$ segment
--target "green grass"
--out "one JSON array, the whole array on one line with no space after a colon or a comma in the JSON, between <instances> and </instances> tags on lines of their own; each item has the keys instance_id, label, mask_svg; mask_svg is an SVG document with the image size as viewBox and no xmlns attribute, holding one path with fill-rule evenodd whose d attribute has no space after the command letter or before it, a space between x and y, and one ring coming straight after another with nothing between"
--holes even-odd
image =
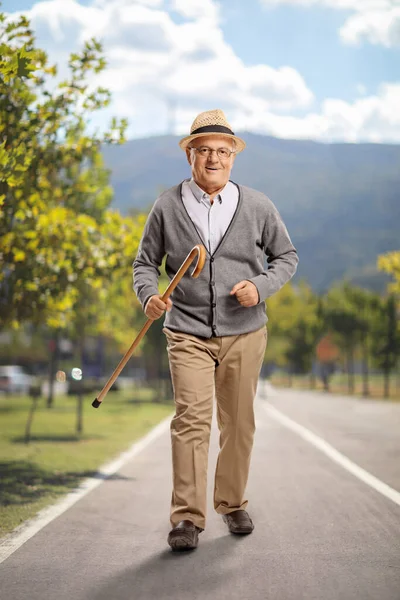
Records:
<instances>
[{"instance_id":1,"label":"green grass","mask_svg":"<svg viewBox=\"0 0 400 600\"><path fill-rule=\"evenodd\" d=\"M292 376L290 382L288 376L280 374L275 374L270 379L271 383L278 387L291 387L299 389L311 389L310 379L310 375L300 376L301 375ZM330 379L329 388L330 386L330 392L334 394L349 395L347 374L341 373L336 373ZM369 397L376 399L384 399L384 379L383 375L375 374L369 376L369 388L370 392ZM400 376L392 375L390 379L390 394L389 398L384 400L396 401L400 401ZM363 396L363 383L362 376L358 374L354 376L354 396L359 397ZM323 384L320 378L316 378L316 385L314 389L319 390L323 390Z\"/></svg>"},{"instance_id":2,"label":"green grass","mask_svg":"<svg viewBox=\"0 0 400 600\"><path fill-rule=\"evenodd\" d=\"M132 401L133 392L110 392L97 410L90 407L95 395L84 396L83 431L81 436L76 435L76 398L72 396L56 396L53 409L46 409L44 399L39 400L31 431L31 441L27 445L24 440L25 425L32 401L26 397L0 397L0 537L4 535L78 485L83 478L91 475L104 463L114 458L175 410L172 401L160 404L150 402L151 390L135 390L135 401Z\"/></svg>"}]
</instances>

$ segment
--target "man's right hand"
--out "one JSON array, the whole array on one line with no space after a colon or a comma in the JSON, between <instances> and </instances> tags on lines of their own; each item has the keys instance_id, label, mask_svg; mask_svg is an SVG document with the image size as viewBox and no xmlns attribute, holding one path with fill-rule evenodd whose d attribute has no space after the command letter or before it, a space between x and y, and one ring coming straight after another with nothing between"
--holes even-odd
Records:
<instances>
[{"instance_id":1,"label":"man's right hand","mask_svg":"<svg viewBox=\"0 0 400 600\"><path fill-rule=\"evenodd\" d=\"M160 295L152 295L148 301L145 307L145 312L146 316L150 319L155 320L161 317L165 311L165 310L170 311L172 307L172 302L170 298L168 298L166 303L161 300L162 296Z\"/></svg>"}]
</instances>

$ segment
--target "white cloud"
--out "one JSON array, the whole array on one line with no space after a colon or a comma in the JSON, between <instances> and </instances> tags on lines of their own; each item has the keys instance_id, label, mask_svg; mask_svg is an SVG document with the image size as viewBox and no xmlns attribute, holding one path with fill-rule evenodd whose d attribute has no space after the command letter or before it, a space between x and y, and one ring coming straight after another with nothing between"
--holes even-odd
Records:
<instances>
[{"instance_id":1,"label":"white cloud","mask_svg":"<svg viewBox=\"0 0 400 600\"><path fill-rule=\"evenodd\" d=\"M334 8L348 10L355 10L360 11L364 10L385 9L399 5L399 0L260 0L262 4L268 6L270 5L275 6L284 4L288 5L303 6L308 7L318 5L323 5Z\"/></svg>"},{"instance_id":2,"label":"white cloud","mask_svg":"<svg viewBox=\"0 0 400 600\"><path fill-rule=\"evenodd\" d=\"M95 36L103 40L108 68L93 80L92 84L103 85L112 91L112 105L92 120L91 125L105 129L109 115L127 117L130 123L129 138L168 132L168 121L175 119L175 133L187 133L196 113L207 109L223 108L234 130L246 130L289 138L306 138L319 140L370 141L400 142L400 84L383 84L374 96L359 86L357 99L352 103L333 98L326 99L317 111L313 94L299 72L288 66L273 68L265 64L247 66L225 40L220 26L217 5L210 0L187 2L174 0L174 8L186 18L178 25L167 11L163 0L95 0L85 7L74 0L52 0L45 2L37 2L27 14L39 36L38 43L49 51L51 64L56 59L64 64L70 51L76 51L84 39ZM318 0L303 0L303 4L311 4ZM381 5L385 0L376 0L374 4ZM336 0L343 4L352 0ZM363 1L372 6L372 0Z\"/></svg>"},{"instance_id":3,"label":"white cloud","mask_svg":"<svg viewBox=\"0 0 400 600\"><path fill-rule=\"evenodd\" d=\"M125 0L119 4L123 4L127 7L134 5L132 4L144 6L152 8L159 8L163 6L165 0ZM92 6L105 9L110 2L110 0L93 0Z\"/></svg>"},{"instance_id":4,"label":"white cloud","mask_svg":"<svg viewBox=\"0 0 400 600\"><path fill-rule=\"evenodd\" d=\"M339 99L326 99L322 104L320 113L311 113L302 118L272 114L254 114L243 119L240 125L248 130L262 132L284 138L311 139L323 141L372 142L400 142L400 112L398 108L400 104L400 84L381 84L377 95L365 97L352 103L345 102Z\"/></svg>"},{"instance_id":5,"label":"white cloud","mask_svg":"<svg viewBox=\"0 0 400 600\"><path fill-rule=\"evenodd\" d=\"M207 19L216 22L219 18L219 6L212 0L172 0L171 4L171 8L183 16L190 19Z\"/></svg>"},{"instance_id":6,"label":"white cloud","mask_svg":"<svg viewBox=\"0 0 400 600\"><path fill-rule=\"evenodd\" d=\"M350 44L359 44L364 40L374 44L383 45L387 47L400 46L400 0L259 0L265 7L275 7L279 5L288 5L305 7L320 6L325 6L333 9L351 11L356 13L347 17L339 33L344 42Z\"/></svg>"},{"instance_id":7,"label":"white cloud","mask_svg":"<svg viewBox=\"0 0 400 600\"><path fill-rule=\"evenodd\" d=\"M276 69L263 64L246 66L224 39L220 26L217 4L211 0L174 0L167 5L186 19L176 24L161 0L95 0L87 6L82 6L75 0L51 0L46 2L37 2L27 14L39 36L38 42L49 51L51 62L56 58L64 64L69 51L76 50L83 41L94 36L102 40L108 64L108 69L96 77L96 84L109 88L113 94L113 103L108 113L127 116L132 124L129 134L137 136L165 132L168 121L168 106L175 103L183 111L188 107L193 111L219 107L230 112L233 123L237 115L249 110L275 111L282 112L311 106L314 98L301 75L293 68L286 66Z\"/></svg>"},{"instance_id":8,"label":"white cloud","mask_svg":"<svg viewBox=\"0 0 400 600\"><path fill-rule=\"evenodd\" d=\"M343 40L350 44L358 44L364 39L375 45L381 45L388 47L400 46L400 7L385 10L372 10L368 12L361 12L348 18L343 26L340 30L340 34Z\"/></svg>"}]
</instances>

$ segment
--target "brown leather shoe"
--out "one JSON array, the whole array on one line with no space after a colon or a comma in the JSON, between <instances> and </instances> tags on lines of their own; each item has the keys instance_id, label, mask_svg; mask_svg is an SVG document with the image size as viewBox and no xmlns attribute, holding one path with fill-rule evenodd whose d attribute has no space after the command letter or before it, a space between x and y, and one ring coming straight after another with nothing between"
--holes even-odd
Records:
<instances>
[{"instance_id":1,"label":"brown leather shoe","mask_svg":"<svg viewBox=\"0 0 400 600\"><path fill-rule=\"evenodd\" d=\"M228 514L222 515L224 521L228 526L229 532L237 534L248 534L252 532L254 528L254 525L250 517L246 511L239 509Z\"/></svg>"},{"instance_id":2,"label":"brown leather shoe","mask_svg":"<svg viewBox=\"0 0 400 600\"><path fill-rule=\"evenodd\" d=\"M189 520L182 520L169 532L168 539L168 543L174 551L188 550L196 548L198 544L198 535L204 530L196 526Z\"/></svg>"}]
</instances>

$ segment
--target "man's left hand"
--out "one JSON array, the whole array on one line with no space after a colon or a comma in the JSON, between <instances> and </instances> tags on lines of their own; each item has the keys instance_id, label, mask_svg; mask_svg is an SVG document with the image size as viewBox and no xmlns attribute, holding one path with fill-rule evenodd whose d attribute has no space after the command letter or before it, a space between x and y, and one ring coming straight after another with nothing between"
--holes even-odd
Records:
<instances>
[{"instance_id":1,"label":"man's left hand","mask_svg":"<svg viewBox=\"0 0 400 600\"><path fill-rule=\"evenodd\" d=\"M251 281L244 280L234 285L229 295L235 294L237 299L242 306L247 307L251 307L257 305L259 302L259 296L257 288Z\"/></svg>"}]
</instances>

